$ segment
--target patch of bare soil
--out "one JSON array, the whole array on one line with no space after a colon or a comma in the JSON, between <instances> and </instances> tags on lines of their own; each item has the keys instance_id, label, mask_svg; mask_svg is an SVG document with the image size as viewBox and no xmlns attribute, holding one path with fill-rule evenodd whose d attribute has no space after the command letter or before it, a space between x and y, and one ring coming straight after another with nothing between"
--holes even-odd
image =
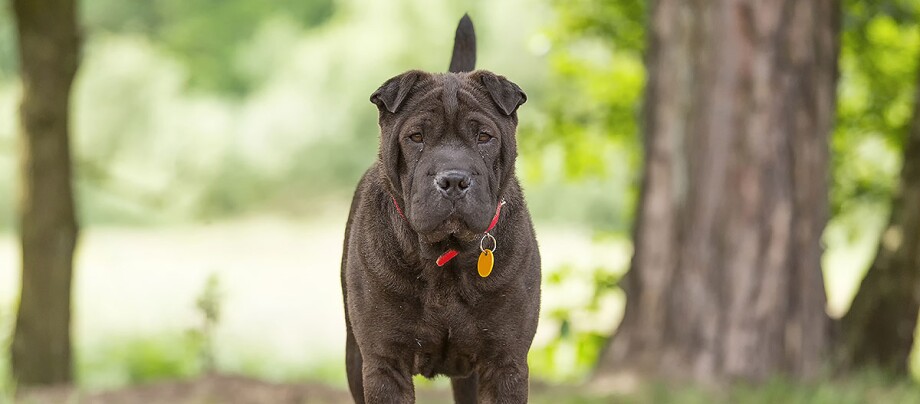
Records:
<instances>
[{"instance_id":1,"label":"patch of bare soil","mask_svg":"<svg viewBox=\"0 0 920 404\"><path fill-rule=\"evenodd\" d=\"M133 386L117 390L88 393L79 391L71 387L59 387L20 391L16 403L29 404L138 404L252 404L256 403L289 404L328 404L351 403L351 397L347 391L315 383L293 384L284 384L272 383L239 376L215 375L191 380L162 382L138 386Z\"/></svg>"}]
</instances>

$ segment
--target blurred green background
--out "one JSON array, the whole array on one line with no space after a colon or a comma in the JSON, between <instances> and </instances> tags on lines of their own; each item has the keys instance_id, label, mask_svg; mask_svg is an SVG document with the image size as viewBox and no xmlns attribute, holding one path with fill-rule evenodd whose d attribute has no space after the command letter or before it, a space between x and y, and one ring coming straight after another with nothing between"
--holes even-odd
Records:
<instances>
[{"instance_id":1,"label":"blurred green background","mask_svg":"<svg viewBox=\"0 0 920 404\"><path fill-rule=\"evenodd\" d=\"M637 0L358 1L354 0L162 0L158 1L82 0L80 16L85 36L82 64L75 83L72 121L79 219L83 229L76 257L74 322L78 381L87 388L105 388L164 378L194 376L203 370L203 356L213 356L216 369L272 380L317 379L344 386L344 328L338 279L341 242L350 196L360 175L375 158L377 143L376 110L367 98L383 81L407 69L446 71L457 18L468 11L475 22L479 46L478 67L499 72L519 84L529 96L520 113L518 174L524 184L544 258L544 312L530 361L535 377L554 382L576 382L588 374L602 342L619 321L624 297L616 285L632 254L629 239L641 160L638 121L645 73L642 60L646 4ZM832 220L824 235L828 313L843 315L875 251L900 163L902 137L910 119L920 40L920 1L845 1L837 121L833 139ZM9 0L0 1L0 358L5 358L17 292L19 264L15 217L17 172L16 111L19 92ZM220 307L218 319L206 314L209 306Z\"/></svg>"}]
</instances>

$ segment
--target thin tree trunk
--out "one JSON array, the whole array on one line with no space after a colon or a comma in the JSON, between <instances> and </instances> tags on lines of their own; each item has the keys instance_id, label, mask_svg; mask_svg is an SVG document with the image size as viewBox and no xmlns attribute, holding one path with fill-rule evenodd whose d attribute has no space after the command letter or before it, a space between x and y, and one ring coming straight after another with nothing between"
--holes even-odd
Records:
<instances>
[{"instance_id":1,"label":"thin tree trunk","mask_svg":"<svg viewBox=\"0 0 920 404\"><path fill-rule=\"evenodd\" d=\"M12 369L17 382L23 386L71 382L72 378L70 320L72 260L77 234L71 179L71 164L69 140L69 94L78 63L78 39L74 0L13 0L13 7L17 24L22 86L22 97L20 109L20 221L22 248L22 286L12 348Z\"/></svg>"},{"instance_id":2,"label":"thin tree trunk","mask_svg":"<svg viewBox=\"0 0 920 404\"><path fill-rule=\"evenodd\" d=\"M777 373L806 377L818 373L828 342L829 321L820 263L822 248L819 241L827 219L828 141L835 110L839 21L837 0L656 0L651 8L647 62L649 78L644 107L645 164L640 203L634 232L635 254L623 286L628 297L623 323L602 354L596 374L599 379L625 374L716 384L733 380L761 381Z\"/></svg>"},{"instance_id":3,"label":"thin tree trunk","mask_svg":"<svg viewBox=\"0 0 920 404\"><path fill-rule=\"evenodd\" d=\"M881 238L875 260L863 281L849 311L842 320L843 342L847 361L853 366L874 366L904 376L908 376L908 363L920 308L920 68L918 74L913 118L904 147L904 155L899 187L894 196L889 224Z\"/></svg>"}]
</instances>

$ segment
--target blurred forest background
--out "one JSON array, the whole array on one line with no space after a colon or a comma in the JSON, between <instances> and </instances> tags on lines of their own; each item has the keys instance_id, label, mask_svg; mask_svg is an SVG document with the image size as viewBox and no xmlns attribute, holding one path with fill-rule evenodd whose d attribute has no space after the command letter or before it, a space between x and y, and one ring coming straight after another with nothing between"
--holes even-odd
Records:
<instances>
[{"instance_id":1,"label":"blurred forest background","mask_svg":"<svg viewBox=\"0 0 920 404\"><path fill-rule=\"evenodd\" d=\"M375 157L377 143L376 111L367 98L386 79L411 68L446 71L457 18L468 11L476 25L479 47L478 67L499 72L519 84L529 96L520 113L518 174L524 185L544 258L544 297L540 327L531 355L532 377L555 384L585 381L622 315L625 297L618 284L629 265L643 159L640 126L646 66L648 4L638 0L503 0L458 2L406 0L363 2L352 0L163 0L155 1L83 0L78 2L83 48L72 95L71 130L77 215L81 230L75 256L73 314L75 377L80 388L96 390L215 372L240 374L277 382L312 380L344 387L344 332L338 274L342 235L353 185ZM920 2L905 0L843 0L836 119L831 139L830 219L822 238L828 315L843 317L876 253L902 165L904 142L913 114L920 56ZM16 213L18 177L17 109L21 91L11 0L0 0L0 392L12 392L7 355L17 305L20 265ZM884 376L870 375L853 389L882 389L876 397L897 399L919 393L911 383L893 385ZM845 387L803 392L801 398L832 397ZM779 380L766 394L794 394ZM911 358L914 377L920 375L920 354ZM704 394L691 390L686 397L705 403Z\"/></svg>"}]
</instances>

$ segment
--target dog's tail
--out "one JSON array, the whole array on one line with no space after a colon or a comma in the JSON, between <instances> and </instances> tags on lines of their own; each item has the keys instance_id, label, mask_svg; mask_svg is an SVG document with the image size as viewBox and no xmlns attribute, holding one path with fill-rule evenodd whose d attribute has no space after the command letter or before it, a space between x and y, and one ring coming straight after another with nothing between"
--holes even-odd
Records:
<instances>
[{"instance_id":1,"label":"dog's tail","mask_svg":"<svg viewBox=\"0 0 920 404\"><path fill-rule=\"evenodd\" d=\"M467 72L475 69L476 55L476 39L473 24L468 14L464 14L459 23L456 32L452 58L450 63L449 72Z\"/></svg>"}]
</instances>

